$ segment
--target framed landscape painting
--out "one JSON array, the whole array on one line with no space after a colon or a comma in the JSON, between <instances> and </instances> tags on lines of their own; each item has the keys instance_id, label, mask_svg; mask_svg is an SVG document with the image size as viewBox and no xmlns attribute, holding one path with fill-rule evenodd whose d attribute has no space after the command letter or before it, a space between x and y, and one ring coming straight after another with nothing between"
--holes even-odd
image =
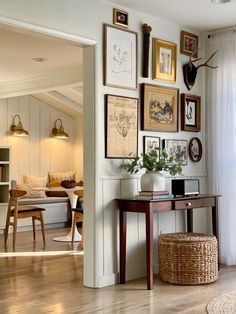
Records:
<instances>
[{"instance_id":1,"label":"framed landscape painting","mask_svg":"<svg viewBox=\"0 0 236 314\"><path fill-rule=\"evenodd\" d=\"M106 95L106 136L105 140L106 146L105 158L133 158L137 157L138 151L138 99L134 98L112 95Z\"/></svg>"},{"instance_id":2,"label":"framed landscape painting","mask_svg":"<svg viewBox=\"0 0 236 314\"><path fill-rule=\"evenodd\" d=\"M166 132L178 132L178 117L179 95L179 89L166 87L162 86L147 84L142 84L141 96L142 100L141 106L142 114L142 129L147 131Z\"/></svg>"},{"instance_id":3,"label":"framed landscape painting","mask_svg":"<svg viewBox=\"0 0 236 314\"><path fill-rule=\"evenodd\" d=\"M108 24L104 24L104 84L108 86L129 89L137 89L137 33L135 32L119 28Z\"/></svg>"}]
</instances>

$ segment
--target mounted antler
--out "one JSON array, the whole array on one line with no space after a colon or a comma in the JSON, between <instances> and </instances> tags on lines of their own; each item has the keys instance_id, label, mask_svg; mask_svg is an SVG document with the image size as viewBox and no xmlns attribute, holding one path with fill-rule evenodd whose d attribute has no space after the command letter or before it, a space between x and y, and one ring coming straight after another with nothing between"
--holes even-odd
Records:
<instances>
[{"instance_id":1,"label":"mounted antler","mask_svg":"<svg viewBox=\"0 0 236 314\"><path fill-rule=\"evenodd\" d=\"M183 66L184 81L189 91L192 88L195 83L196 75L197 77L197 72L200 67L208 67L213 69L219 67L217 66L212 66L207 63L214 57L217 52L216 50L204 63L203 63L197 66L194 65L194 61L195 62L203 59L201 58L197 58L199 59L192 60L193 55L197 52L195 51L190 55L189 60L189 62Z\"/></svg>"}]
</instances>

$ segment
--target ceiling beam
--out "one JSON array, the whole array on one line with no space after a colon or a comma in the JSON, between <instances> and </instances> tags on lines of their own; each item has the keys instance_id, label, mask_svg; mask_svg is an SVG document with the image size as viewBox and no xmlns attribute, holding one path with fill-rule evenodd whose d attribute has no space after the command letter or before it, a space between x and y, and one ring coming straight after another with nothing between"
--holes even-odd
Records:
<instances>
[{"instance_id":1,"label":"ceiling beam","mask_svg":"<svg viewBox=\"0 0 236 314\"><path fill-rule=\"evenodd\" d=\"M36 77L25 80L21 80L17 81L1 83L0 86L0 98L4 98L20 96L24 95L37 93L57 89L57 88L69 85L76 84L83 81L82 68L73 71L62 73L58 73L53 75L40 77Z\"/></svg>"}]
</instances>

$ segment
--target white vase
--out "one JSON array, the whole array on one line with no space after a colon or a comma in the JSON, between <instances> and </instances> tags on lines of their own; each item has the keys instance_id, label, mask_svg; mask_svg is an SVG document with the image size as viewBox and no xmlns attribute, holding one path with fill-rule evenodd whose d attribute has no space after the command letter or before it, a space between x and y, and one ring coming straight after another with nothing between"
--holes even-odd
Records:
<instances>
[{"instance_id":1,"label":"white vase","mask_svg":"<svg viewBox=\"0 0 236 314\"><path fill-rule=\"evenodd\" d=\"M163 174L162 174L158 171L146 171L141 177L141 190L144 191L164 191L165 189L165 178Z\"/></svg>"}]
</instances>

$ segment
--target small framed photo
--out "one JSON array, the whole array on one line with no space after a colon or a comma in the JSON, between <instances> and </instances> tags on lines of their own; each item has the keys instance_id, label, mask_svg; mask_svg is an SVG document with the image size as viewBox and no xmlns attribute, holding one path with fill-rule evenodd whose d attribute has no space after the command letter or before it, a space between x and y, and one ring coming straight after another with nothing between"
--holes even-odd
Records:
<instances>
[{"instance_id":1,"label":"small framed photo","mask_svg":"<svg viewBox=\"0 0 236 314\"><path fill-rule=\"evenodd\" d=\"M104 24L104 85L113 87L129 89L137 89L137 33L135 32L123 29L110 25Z\"/></svg>"},{"instance_id":2,"label":"small framed photo","mask_svg":"<svg viewBox=\"0 0 236 314\"><path fill-rule=\"evenodd\" d=\"M155 38L153 40L153 79L165 80L166 81L172 82L176 82L176 49L177 45L174 43Z\"/></svg>"},{"instance_id":3,"label":"small framed photo","mask_svg":"<svg viewBox=\"0 0 236 314\"><path fill-rule=\"evenodd\" d=\"M137 157L138 151L138 99L134 98L112 95L107 94L105 99L106 101L106 126L105 143L106 147L105 152L105 158L133 158Z\"/></svg>"},{"instance_id":4,"label":"small framed photo","mask_svg":"<svg viewBox=\"0 0 236 314\"><path fill-rule=\"evenodd\" d=\"M114 8L113 11L113 24L127 28L128 26L128 12L127 12L117 9Z\"/></svg>"},{"instance_id":5,"label":"small framed photo","mask_svg":"<svg viewBox=\"0 0 236 314\"><path fill-rule=\"evenodd\" d=\"M142 115L142 129L147 131L166 132L178 132L178 117L179 95L179 89L148 84L141 84L141 95L142 101L141 107Z\"/></svg>"},{"instance_id":6,"label":"small framed photo","mask_svg":"<svg viewBox=\"0 0 236 314\"><path fill-rule=\"evenodd\" d=\"M188 56L192 55L194 58L198 58L198 36L191 33L185 32L186 31L181 31L181 36L180 49L180 53L181 53Z\"/></svg>"},{"instance_id":7,"label":"small framed photo","mask_svg":"<svg viewBox=\"0 0 236 314\"><path fill-rule=\"evenodd\" d=\"M193 95L185 94L181 94L181 129L185 131L195 132L199 132L201 128L201 98L202 97Z\"/></svg>"},{"instance_id":8,"label":"small framed photo","mask_svg":"<svg viewBox=\"0 0 236 314\"><path fill-rule=\"evenodd\" d=\"M149 153L153 150L157 148L160 148L160 137L154 137L148 136L144 136L143 139L143 152L144 154Z\"/></svg>"},{"instance_id":9,"label":"small framed photo","mask_svg":"<svg viewBox=\"0 0 236 314\"><path fill-rule=\"evenodd\" d=\"M166 151L169 156L169 157L173 157L173 163L177 163L181 162L182 165L187 165L187 147L188 143L187 140L186 140L167 139L163 140L163 147Z\"/></svg>"},{"instance_id":10,"label":"small framed photo","mask_svg":"<svg viewBox=\"0 0 236 314\"><path fill-rule=\"evenodd\" d=\"M202 156L202 145L200 139L196 137L193 137L189 142L189 155L190 159L194 162L199 162L201 160Z\"/></svg>"}]
</instances>

